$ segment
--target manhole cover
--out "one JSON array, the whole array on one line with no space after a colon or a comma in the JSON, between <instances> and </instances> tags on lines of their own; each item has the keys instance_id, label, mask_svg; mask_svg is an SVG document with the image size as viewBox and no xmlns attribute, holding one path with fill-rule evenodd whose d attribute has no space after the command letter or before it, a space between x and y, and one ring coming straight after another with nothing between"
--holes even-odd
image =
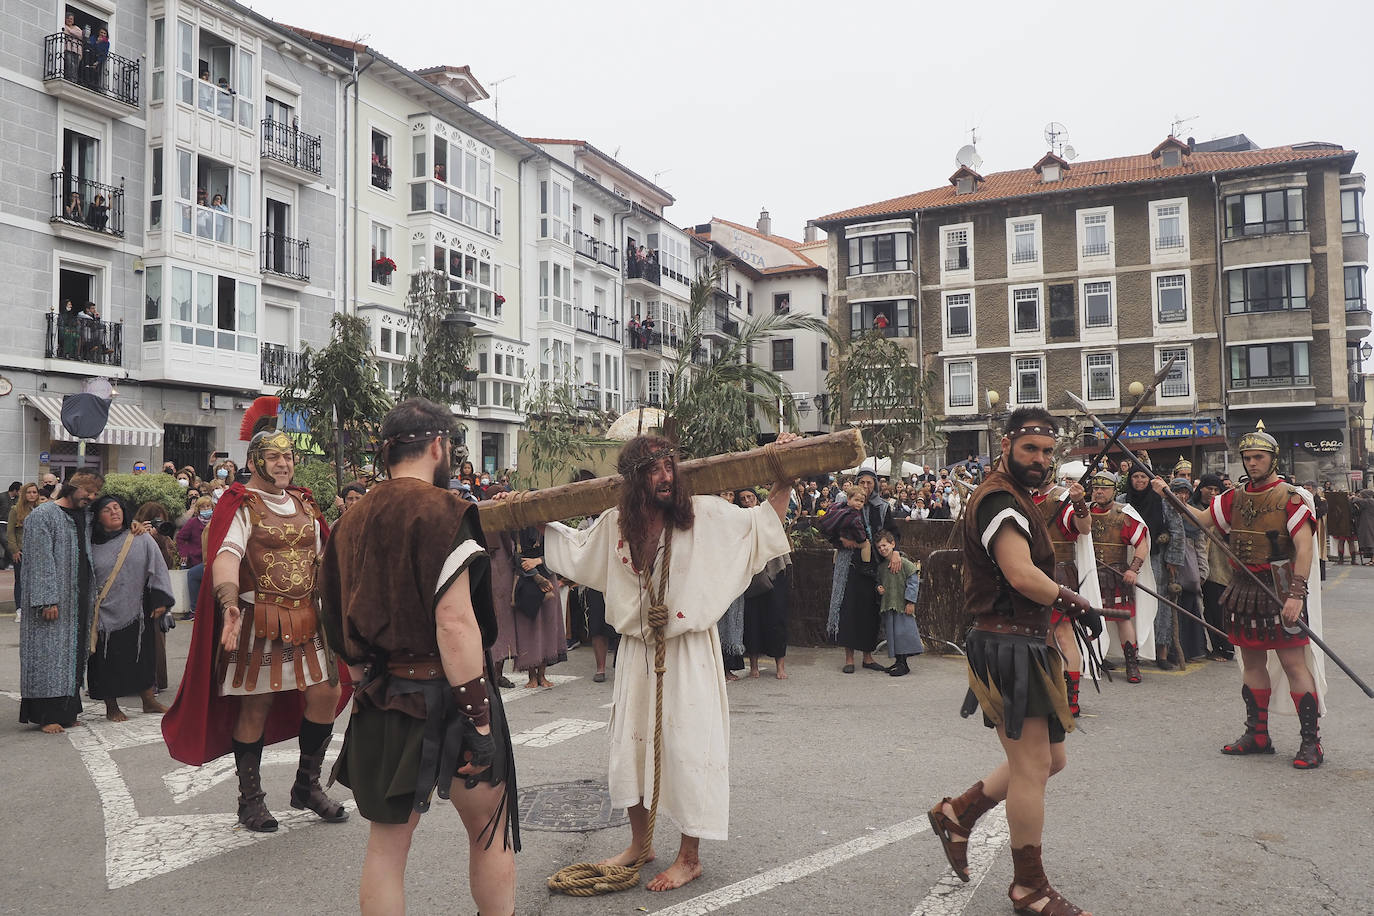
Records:
<instances>
[{"instance_id":1,"label":"manhole cover","mask_svg":"<svg viewBox=\"0 0 1374 916\"><path fill-rule=\"evenodd\" d=\"M624 825L628 819L623 810L612 808L608 787L604 784L590 779L521 788L519 792L520 823L523 828L561 832L580 832Z\"/></svg>"}]
</instances>

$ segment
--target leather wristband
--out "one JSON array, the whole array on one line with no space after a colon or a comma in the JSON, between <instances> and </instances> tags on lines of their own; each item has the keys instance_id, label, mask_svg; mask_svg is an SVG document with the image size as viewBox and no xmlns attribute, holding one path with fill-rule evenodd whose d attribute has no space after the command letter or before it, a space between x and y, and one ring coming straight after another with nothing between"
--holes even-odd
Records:
<instances>
[{"instance_id":1,"label":"leather wristband","mask_svg":"<svg viewBox=\"0 0 1374 916\"><path fill-rule=\"evenodd\" d=\"M1053 602L1053 607L1071 618L1075 618L1093 609L1087 599L1065 586L1059 585L1059 594Z\"/></svg>"},{"instance_id":2,"label":"leather wristband","mask_svg":"<svg viewBox=\"0 0 1374 916\"><path fill-rule=\"evenodd\" d=\"M1292 579L1288 593L1286 597L1290 599L1302 600L1306 598L1308 594L1308 582L1306 577L1294 575Z\"/></svg>"},{"instance_id":3,"label":"leather wristband","mask_svg":"<svg viewBox=\"0 0 1374 916\"><path fill-rule=\"evenodd\" d=\"M1139 573L1143 567L1144 561L1144 557L1136 556L1131 562L1127 570L1134 573Z\"/></svg>"},{"instance_id":4,"label":"leather wristband","mask_svg":"<svg viewBox=\"0 0 1374 916\"><path fill-rule=\"evenodd\" d=\"M237 584L229 582L216 583L213 590L216 602L223 609L240 606L240 596Z\"/></svg>"},{"instance_id":5,"label":"leather wristband","mask_svg":"<svg viewBox=\"0 0 1374 916\"><path fill-rule=\"evenodd\" d=\"M1086 517L1089 513L1089 508L1087 503L1084 499L1080 498L1072 502L1072 506L1074 515L1079 518Z\"/></svg>"},{"instance_id":6,"label":"leather wristband","mask_svg":"<svg viewBox=\"0 0 1374 916\"><path fill-rule=\"evenodd\" d=\"M453 700L458 711L462 714L475 726L488 726L490 722L490 706L485 677L480 676L461 685L451 686Z\"/></svg>"}]
</instances>

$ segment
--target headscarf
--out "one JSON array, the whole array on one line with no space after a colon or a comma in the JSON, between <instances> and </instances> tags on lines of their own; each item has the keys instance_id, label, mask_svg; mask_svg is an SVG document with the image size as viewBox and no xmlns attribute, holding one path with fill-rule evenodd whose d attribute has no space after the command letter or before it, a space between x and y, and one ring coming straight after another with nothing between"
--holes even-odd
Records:
<instances>
[{"instance_id":1,"label":"headscarf","mask_svg":"<svg viewBox=\"0 0 1374 916\"><path fill-rule=\"evenodd\" d=\"M1143 491L1138 491L1128 482L1126 493L1126 502L1134 508L1145 522L1150 532L1152 553L1159 543L1158 536L1168 530L1164 514L1163 499L1148 484ZM1131 475L1144 472L1133 469Z\"/></svg>"},{"instance_id":2,"label":"headscarf","mask_svg":"<svg viewBox=\"0 0 1374 916\"><path fill-rule=\"evenodd\" d=\"M106 495L98 498L91 507L92 515L91 535L93 544L103 544L117 537L129 529L132 521L132 515L127 505L120 499L112 495ZM122 521L121 528L113 532L107 531L99 517L104 508L111 503L118 504L122 511Z\"/></svg>"}]
</instances>

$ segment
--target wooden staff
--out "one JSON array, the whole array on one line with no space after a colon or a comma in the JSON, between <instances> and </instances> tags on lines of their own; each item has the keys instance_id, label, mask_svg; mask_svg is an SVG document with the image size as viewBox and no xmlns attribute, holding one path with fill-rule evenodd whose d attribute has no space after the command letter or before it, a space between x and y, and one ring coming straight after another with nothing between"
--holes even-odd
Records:
<instances>
[{"instance_id":1,"label":"wooden staff","mask_svg":"<svg viewBox=\"0 0 1374 916\"><path fill-rule=\"evenodd\" d=\"M765 482L785 481L826 473L860 464L866 456L860 430L850 429L820 436L798 439L782 444L771 444L748 451L682 461L677 466L678 479L691 495L715 494ZM622 479L620 474L608 477L571 483L532 492L516 492L501 500L485 500L479 503L481 525L485 532L513 530L568 518L598 514L618 504Z\"/></svg>"}]
</instances>

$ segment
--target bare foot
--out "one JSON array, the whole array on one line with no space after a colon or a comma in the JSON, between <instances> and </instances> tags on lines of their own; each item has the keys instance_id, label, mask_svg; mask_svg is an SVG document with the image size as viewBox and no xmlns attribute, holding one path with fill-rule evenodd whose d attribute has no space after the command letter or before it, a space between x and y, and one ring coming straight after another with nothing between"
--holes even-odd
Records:
<instances>
[{"instance_id":1,"label":"bare foot","mask_svg":"<svg viewBox=\"0 0 1374 916\"><path fill-rule=\"evenodd\" d=\"M754 668L749 670L749 678L754 679L760 678L760 669Z\"/></svg>"},{"instance_id":2,"label":"bare foot","mask_svg":"<svg viewBox=\"0 0 1374 916\"><path fill-rule=\"evenodd\" d=\"M552 682L546 678L541 678L539 681L539 687L552 688L555 686Z\"/></svg>"},{"instance_id":3,"label":"bare foot","mask_svg":"<svg viewBox=\"0 0 1374 916\"><path fill-rule=\"evenodd\" d=\"M143 702L142 711L149 714L164 714L168 711L168 707L155 700Z\"/></svg>"},{"instance_id":4,"label":"bare foot","mask_svg":"<svg viewBox=\"0 0 1374 916\"><path fill-rule=\"evenodd\" d=\"M536 688L540 686L538 681L533 679L529 681L523 686L527 689L532 689Z\"/></svg>"},{"instance_id":5,"label":"bare foot","mask_svg":"<svg viewBox=\"0 0 1374 916\"><path fill-rule=\"evenodd\" d=\"M775 661L776 670L775 677L778 679L787 679L788 676L785 671L785 662L780 658Z\"/></svg>"},{"instance_id":6,"label":"bare foot","mask_svg":"<svg viewBox=\"0 0 1374 916\"><path fill-rule=\"evenodd\" d=\"M603 860L596 864L604 866L611 866L632 867L638 859L639 851L637 848L628 848L619 855ZM651 849L646 864L654 861L656 856Z\"/></svg>"},{"instance_id":7,"label":"bare foot","mask_svg":"<svg viewBox=\"0 0 1374 916\"><path fill-rule=\"evenodd\" d=\"M41 727L41 732L48 734L62 734L65 730L60 724L52 723Z\"/></svg>"},{"instance_id":8,"label":"bare foot","mask_svg":"<svg viewBox=\"0 0 1374 916\"><path fill-rule=\"evenodd\" d=\"M126 714L117 707L112 708L107 708L106 717L110 722L125 722L128 718Z\"/></svg>"},{"instance_id":9,"label":"bare foot","mask_svg":"<svg viewBox=\"0 0 1374 916\"><path fill-rule=\"evenodd\" d=\"M664 891L679 888L702 875L703 870L699 861L686 863L678 859L669 868L659 874L645 886L651 891Z\"/></svg>"},{"instance_id":10,"label":"bare foot","mask_svg":"<svg viewBox=\"0 0 1374 916\"><path fill-rule=\"evenodd\" d=\"M727 682L740 680L740 677L732 672L726 672L725 677Z\"/></svg>"}]
</instances>

